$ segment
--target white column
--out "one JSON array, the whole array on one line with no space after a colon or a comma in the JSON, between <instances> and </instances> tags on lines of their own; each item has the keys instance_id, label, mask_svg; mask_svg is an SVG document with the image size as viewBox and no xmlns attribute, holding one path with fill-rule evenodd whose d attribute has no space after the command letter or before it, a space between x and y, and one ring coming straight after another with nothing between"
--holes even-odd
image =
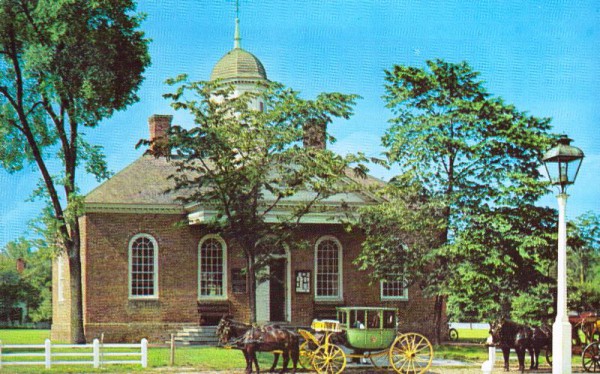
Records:
<instances>
[{"instance_id":1,"label":"white column","mask_svg":"<svg viewBox=\"0 0 600 374\"><path fill-rule=\"evenodd\" d=\"M553 339L552 354L553 362L552 369L553 374L572 374L571 359L571 344L572 332L567 313L567 263L566 246L567 242L566 223L566 206L567 196L564 192L557 196L559 209L558 238L558 258L557 281L557 312L556 319L553 325Z\"/></svg>"}]
</instances>

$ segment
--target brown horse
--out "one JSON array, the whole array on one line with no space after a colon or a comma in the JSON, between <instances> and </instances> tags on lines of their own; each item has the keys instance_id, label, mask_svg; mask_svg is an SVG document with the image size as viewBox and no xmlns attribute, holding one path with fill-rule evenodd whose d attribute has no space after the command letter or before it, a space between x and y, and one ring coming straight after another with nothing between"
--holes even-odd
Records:
<instances>
[{"instance_id":1,"label":"brown horse","mask_svg":"<svg viewBox=\"0 0 600 374\"><path fill-rule=\"evenodd\" d=\"M519 370L524 373L525 361L525 352L529 351L531 358L531 368L534 368L534 352L532 344L533 330L529 327L503 318L490 324L490 334L492 337L492 343L502 349L504 360L504 367L505 371L509 371L509 361L510 349L514 348L517 354L519 365Z\"/></svg>"},{"instance_id":2,"label":"brown horse","mask_svg":"<svg viewBox=\"0 0 600 374\"><path fill-rule=\"evenodd\" d=\"M299 355L299 339L297 335L276 325L267 325L261 328L257 328L247 324L235 321L229 316L223 316L218 324L216 333L219 337L219 341L221 345L230 344L243 351L247 366L246 369L247 374L252 372L252 362L254 362L258 374L260 370L256 356L257 351L269 352L272 351L282 351L284 358L282 373L287 369L290 355L293 361L293 372L295 372ZM275 371L280 353L274 352L274 358L273 364L269 371L271 372Z\"/></svg>"}]
</instances>

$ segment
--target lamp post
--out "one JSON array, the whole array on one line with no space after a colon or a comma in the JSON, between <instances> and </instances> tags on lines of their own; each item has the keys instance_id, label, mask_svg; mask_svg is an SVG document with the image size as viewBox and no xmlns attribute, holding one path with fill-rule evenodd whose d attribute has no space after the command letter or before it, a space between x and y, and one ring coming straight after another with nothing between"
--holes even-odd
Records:
<instances>
[{"instance_id":1,"label":"lamp post","mask_svg":"<svg viewBox=\"0 0 600 374\"><path fill-rule=\"evenodd\" d=\"M578 173L584 154L579 148L570 145L572 140L563 134L558 140L558 144L546 152L542 158L551 184L559 186L561 192L557 195L559 210L558 237L557 301L556 319L553 325L553 335L552 350L553 362L552 369L554 374L572 374L571 359L572 332L567 313L567 258L566 254L567 240L565 212L567 198L566 187L574 183Z\"/></svg>"}]
</instances>

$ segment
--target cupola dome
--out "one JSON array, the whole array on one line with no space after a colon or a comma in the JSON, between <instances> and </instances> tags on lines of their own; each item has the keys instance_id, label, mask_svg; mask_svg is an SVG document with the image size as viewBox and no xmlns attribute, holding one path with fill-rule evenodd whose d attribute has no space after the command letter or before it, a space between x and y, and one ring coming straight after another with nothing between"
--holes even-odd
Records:
<instances>
[{"instance_id":1,"label":"cupola dome","mask_svg":"<svg viewBox=\"0 0 600 374\"><path fill-rule=\"evenodd\" d=\"M239 19L237 16L235 21L234 48L222 57L213 68L210 79L212 81L219 79L226 81L236 81L240 80L245 81L254 81L259 80L266 81L267 77L265 69L263 65L257 57L241 48L240 43Z\"/></svg>"},{"instance_id":2,"label":"cupola dome","mask_svg":"<svg viewBox=\"0 0 600 374\"><path fill-rule=\"evenodd\" d=\"M258 58L252 54L238 47L231 50L220 59L214 67L211 74L210 79L212 81L219 79L226 80L235 80L239 79L246 80L268 80L264 66Z\"/></svg>"}]
</instances>

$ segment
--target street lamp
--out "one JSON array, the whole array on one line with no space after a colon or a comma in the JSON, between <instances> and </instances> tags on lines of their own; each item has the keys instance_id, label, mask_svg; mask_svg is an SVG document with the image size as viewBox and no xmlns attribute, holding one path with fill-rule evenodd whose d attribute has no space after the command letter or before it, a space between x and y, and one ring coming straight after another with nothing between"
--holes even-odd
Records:
<instances>
[{"instance_id":1,"label":"street lamp","mask_svg":"<svg viewBox=\"0 0 600 374\"><path fill-rule=\"evenodd\" d=\"M558 144L546 152L542 159L551 183L560 187L560 192L557 196L559 208L558 241L557 301L557 310L556 319L553 325L553 341L552 346L553 366L553 374L568 374L572 373L571 362L571 346L572 332L567 313L567 267L566 250L567 238L565 217L567 196L566 187L574 183L578 173L584 154L578 147L569 146L572 140L563 134L558 140Z\"/></svg>"}]
</instances>

